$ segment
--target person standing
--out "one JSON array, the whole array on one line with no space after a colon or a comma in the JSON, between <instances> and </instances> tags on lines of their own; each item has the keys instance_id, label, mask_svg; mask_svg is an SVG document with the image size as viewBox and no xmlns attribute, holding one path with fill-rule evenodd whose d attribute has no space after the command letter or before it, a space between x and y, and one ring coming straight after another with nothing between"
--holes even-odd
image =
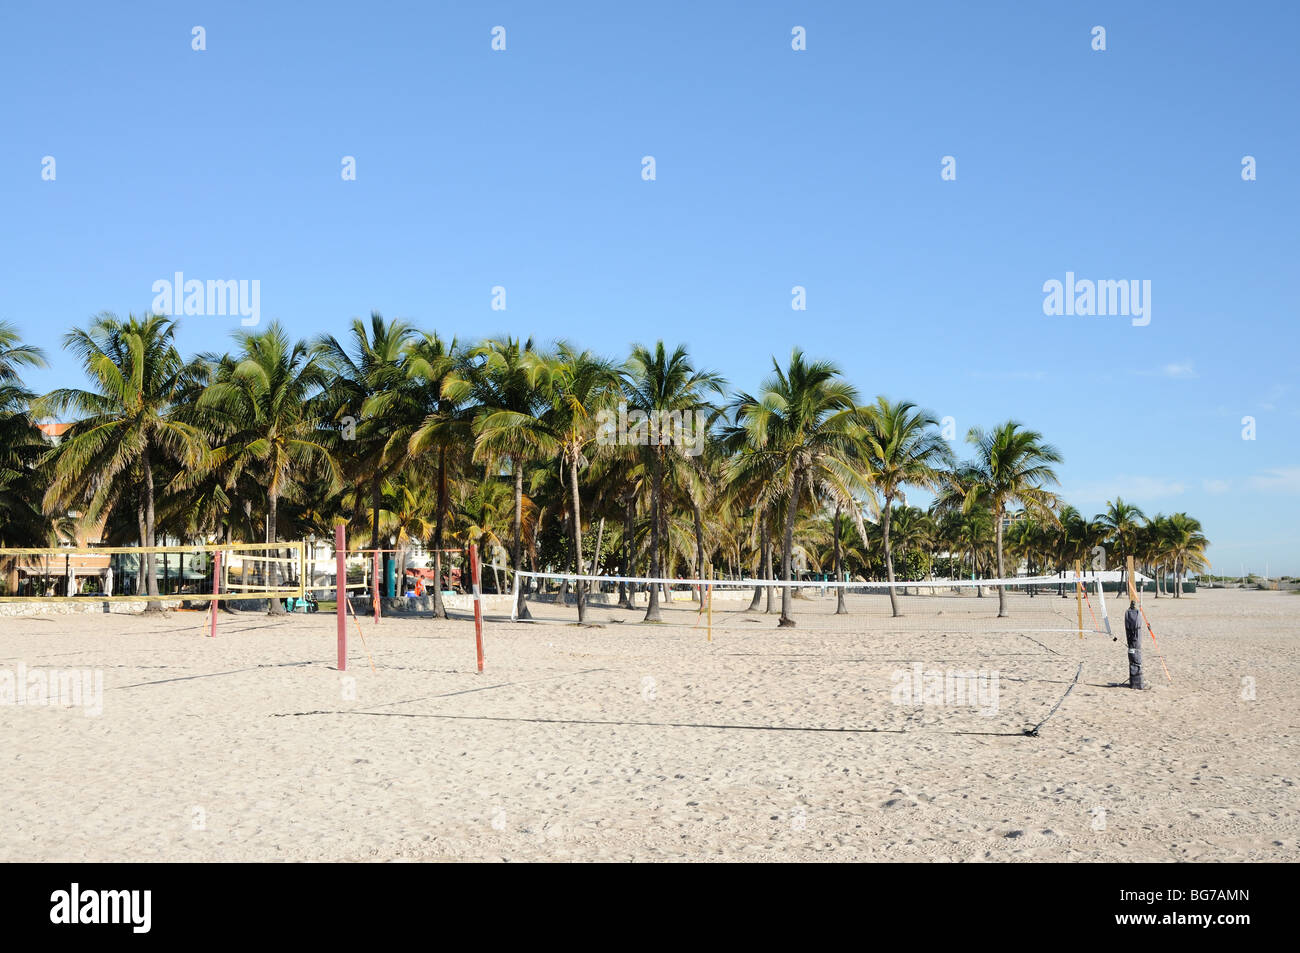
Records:
<instances>
[{"instance_id":1,"label":"person standing","mask_svg":"<svg viewBox=\"0 0 1300 953\"><path fill-rule=\"evenodd\" d=\"M1124 616L1124 624L1125 628L1129 663L1129 688L1141 690L1146 687L1143 677L1142 666L1141 643L1140 639L1143 623L1142 615L1135 601L1131 601L1129 607Z\"/></svg>"}]
</instances>

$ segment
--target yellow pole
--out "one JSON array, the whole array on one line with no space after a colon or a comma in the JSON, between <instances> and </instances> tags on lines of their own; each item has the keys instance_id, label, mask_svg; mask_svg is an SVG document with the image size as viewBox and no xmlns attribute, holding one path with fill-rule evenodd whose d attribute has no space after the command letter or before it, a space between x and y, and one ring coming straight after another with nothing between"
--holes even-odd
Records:
<instances>
[{"instance_id":1,"label":"yellow pole","mask_svg":"<svg viewBox=\"0 0 1300 953\"><path fill-rule=\"evenodd\" d=\"M1137 595L1134 578L1134 557L1130 554L1127 558L1128 589L1131 601L1137 602Z\"/></svg>"},{"instance_id":2,"label":"yellow pole","mask_svg":"<svg viewBox=\"0 0 1300 953\"><path fill-rule=\"evenodd\" d=\"M1076 599L1078 626L1080 639L1084 639L1082 604L1081 562L1076 561L1074 567L1076 578Z\"/></svg>"}]
</instances>

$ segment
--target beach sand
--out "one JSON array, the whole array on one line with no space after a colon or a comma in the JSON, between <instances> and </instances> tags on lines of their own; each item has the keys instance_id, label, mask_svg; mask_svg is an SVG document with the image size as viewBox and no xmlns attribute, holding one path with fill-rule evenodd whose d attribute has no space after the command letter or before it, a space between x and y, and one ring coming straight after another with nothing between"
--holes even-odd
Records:
<instances>
[{"instance_id":1,"label":"beach sand","mask_svg":"<svg viewBox=\"0 0 1300 953\"><path fill-rule=\"evenodd\" d=\"M573 609L534 604L532 625L492 617L485 623L486 672L476 673L472 622L399 617L361 621L376 672L351 620L347 676L334 670L335 618L325 614L274 619L257 613L223 614L217 639L204 638L203 614L0 617L0 671L90 670L103 673L102 714L35 704L0 706L0 861L853 860L1246 861L1299 859L1300 595L1219 590L1145 603L1173 679L1169 684L1147 640L1149 692L1128 690L1124 641L1027 630L1073 612L1073 600L1039 601L1012 620L989 621L987 597L941 615L914 612L897 624L880 616L877 597L850 596L851 615L835 617L833 597L797 601L799 628L777 630L773 616L745 613L736 602L714 613L711 643L693 605L678 601L660 626L636 625L643 613L596 606L591 627L576 627ZM962 705L895 705L893 679L916 663L929 670L997 670L999 691L996 713ZM1024 735L1064 696L1082 661L1082 676L1037 738ZM1120 630L1121 602L1111 598L1112 623Z\"/></svg>"}]
</instances>

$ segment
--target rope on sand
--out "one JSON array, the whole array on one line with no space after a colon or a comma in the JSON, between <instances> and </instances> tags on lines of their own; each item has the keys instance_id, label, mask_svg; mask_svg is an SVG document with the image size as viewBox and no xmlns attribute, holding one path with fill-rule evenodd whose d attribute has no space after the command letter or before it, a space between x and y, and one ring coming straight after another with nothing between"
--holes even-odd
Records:
<instances>
[{"instance_id":1,"label":"rope on sand","mask_svg":"<svg viewBox=\"0 0 1300 953\"><path fill-rule=\"evenodd\" d=\"M1024 734L1028 736L1035 737L1039 736L1039 729L1054 715L1077 684L1081 675L1084 664L1080 661L1075 677L1062 696L1043 720L1031 728L1025 730Z\"/></svg>"}]
</instances>

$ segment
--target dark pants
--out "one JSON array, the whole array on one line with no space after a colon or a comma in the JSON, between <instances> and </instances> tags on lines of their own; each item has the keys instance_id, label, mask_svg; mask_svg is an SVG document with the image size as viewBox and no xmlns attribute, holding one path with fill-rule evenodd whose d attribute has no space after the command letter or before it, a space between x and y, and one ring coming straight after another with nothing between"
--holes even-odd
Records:
<instances>
[{"instance_id":1,"label":"dark pants","mask_svg":"<svg viewBox=\"0 0 1300 953\"><path fill-rule=\"evenodd\" d=\"M1126 630L1129 666L1130 689L1145 689L1145 684L1143 679L1140 631Z\"/></svg>"}]
</instances>

